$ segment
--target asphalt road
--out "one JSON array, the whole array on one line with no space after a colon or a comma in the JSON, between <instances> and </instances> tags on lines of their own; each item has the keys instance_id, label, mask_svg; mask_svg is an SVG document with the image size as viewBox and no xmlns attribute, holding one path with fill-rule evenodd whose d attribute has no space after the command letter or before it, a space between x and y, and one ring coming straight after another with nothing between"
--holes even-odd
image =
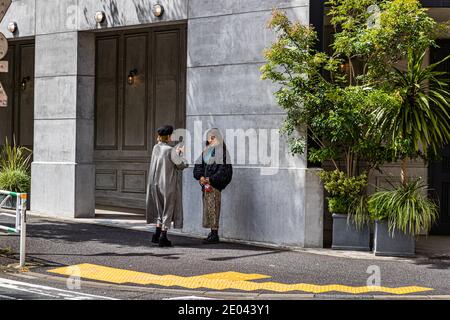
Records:
<instances>
[{"instance_id":1,"label":"asphalt road","mask_svg":"<svg viewBox=\"0 0 450 320\"><path fill-rule=\"evenodd\" d=\"M237 244L225 243L214 245L203 245L200 240L184 237L171 237L176 247L171 248L160 248L150 243L151 233L80 223L72 223L36 218L30 218L28 228L27 260L32 264L30 271L44 277L53 276L47 270L86 263L159 275L176 275L186 277L228 271L266 275L272 277L267 280L282 283L301 283L321 285L335 284L353 286L365 286L370 275L367 271L376 268L380 273L381 285L388 287L417 286L432 288L426 295L450 295L450 261L446 259L420 259L412 261L401 260L395 261L353 259L320 255L302 252L279 250ZM133 283L122 290L104 283L98 283L99 287L86 286L79 292L111 298L128 299L167 299L190 295L189 292L175 291L150 291L154 288L163 289L157 286L149 286L147 291L133 289ZM45 278L20 279L14 274L0 274L0 278L5 278L67 290L66 278ZM13 252L18 253L18 238L14 236L0 236L0 248L10 247ZM0 299L11 294L0 282ZM337 292L331 292L321 295L325 297L342 297L347 296ZM204 296L204 288L193 292L193 296ZM221 293L225 299L230 290ZM0 258L0 265L8 262L4 259ZM255 292L263 294L276 294L273 292ZM176 286L174 290L185 290ZM247 293L241 292L243 298ZM289 292L300 294L305 292Z\"/></svg>"},{"instance_id":2,"label":"asphalt road","mask_svg":"<svg viewBox=\"0 0 450 320\"><path fill-rule=\"evenodd\" d=\"M112 300L112 298L104 296L84 293L80 291L57 288L53 286L48 286L29 282L31 278L24 278L28 281L21 281L9 279L5 277L0 277L0 300Z\"/></svg>"}]
</instances>

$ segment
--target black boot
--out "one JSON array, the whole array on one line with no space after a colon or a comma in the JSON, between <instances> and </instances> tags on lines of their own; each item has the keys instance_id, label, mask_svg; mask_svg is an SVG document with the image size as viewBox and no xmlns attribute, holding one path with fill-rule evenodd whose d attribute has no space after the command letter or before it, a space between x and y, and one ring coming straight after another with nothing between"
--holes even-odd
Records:
<instances>
[{"instance_id":1,"label":"black boot","mask_svg":"<svg viewBox=\"0 0 450 320\"><path fill-rule=\"evenodd\" d=\"M152 238L152 243L158 244L160 239L162 229L160 228L162 227L157 227L154 234Z\"/></svg>"},{"instance_id":2,"label":"black boot","mask_svg":"<svg viewBox=\"0 0 450 320\"><path fill-rule=\"evenodd\" d=\"M206 241L211 238L212 234L211 231L205 239L204 237L204 241Z\"/></svg>"},{"instance_id":3,"label":"black boot","mask_svg":"<svg viewBox=\"0 0 450 320\"><path fill-rule=\"evenodd\" d=\"M159 243L159 247L172 247L172 242L168 240L167 235L167 231L162 231L161 238L160 236Z\"/></svg>"},{"instance_id":4,"label":"black boot","mask_svg":"<svg viewBox=\"0 0 450 320\"><path fill-rule=\"evenodd\" d=\"M207 238L202 242L205 244L216 244L220 242L220 240L218 234L218 230L211 230L211 232Z\"/></svg>"}]
</instances>

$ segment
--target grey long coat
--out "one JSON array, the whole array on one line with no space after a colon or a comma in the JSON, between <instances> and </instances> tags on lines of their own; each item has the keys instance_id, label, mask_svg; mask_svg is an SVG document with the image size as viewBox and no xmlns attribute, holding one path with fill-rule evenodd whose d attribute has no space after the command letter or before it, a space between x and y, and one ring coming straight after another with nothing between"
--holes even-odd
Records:
<instances>
[{"instance_id":1,"label":"grey long coat","mask_svg":"<svg viewBox=\"0 0 450 320\"><path fill-rule=\"evenodd\" d=\"M188 168L187 161L175 152L175 148L165 143L160 142L154 147L151 160L147 190L147 206L146 215L148 224L161 222L165 227L169 228L172 221L174 222L174 228L179 229L183 227L183 222L181 174L183 169Z\"/></svg>"}]
</instances>

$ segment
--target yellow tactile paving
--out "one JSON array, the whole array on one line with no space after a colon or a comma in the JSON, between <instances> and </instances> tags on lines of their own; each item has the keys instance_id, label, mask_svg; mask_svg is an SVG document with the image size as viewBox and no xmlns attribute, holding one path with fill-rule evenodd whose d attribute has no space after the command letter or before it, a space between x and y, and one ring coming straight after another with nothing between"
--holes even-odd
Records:
<instances>
[{"instance_id":1,"label":"yellow tactile paving","mask_svg":"<svg viewBox=\"0 0 450 320\"><path fill-rule=\"evenodd\" d=\"M259 279L270 278L270 276L258 274L247 274L236 272L235 272L229 271L231 272L226 272L209 274L203 275L199 277L210 279L223 279L235 281L241 280L244 281L257 280Z\"/></svg>"},{"instance_id":2,"label":"yellow tactile paving","mask_svg":"<svg viewBox=\"0 0 450 320\"><path fill-rule=\"evenodd\" d=\"M339 292L343 293L358 294L373 292L381 292L399 295L415 293L434 290L431 288L413 286L393 288L379 286L364 286L356 287L336 284L324 285L307 284L303 283L293 284L286 284L274 282L251 282L251 280L257 280L271 278L270 276L259 274L248 274L233 272L214 273L190 277L185 277L173 275L158 275L89 264L82 264L74 266L66 267L49 270L49 272L61 275L70 276L80 276L81 278L111 283L120 284L128 283L132 284L149 285L156 285L166 287L179 287L193 289L197 289L201 288L205 289L220 290L232 289L244 291L255 291L262 290L276 292L288 292L299 291L313 293Z\"/></svg>"}]
</instances>

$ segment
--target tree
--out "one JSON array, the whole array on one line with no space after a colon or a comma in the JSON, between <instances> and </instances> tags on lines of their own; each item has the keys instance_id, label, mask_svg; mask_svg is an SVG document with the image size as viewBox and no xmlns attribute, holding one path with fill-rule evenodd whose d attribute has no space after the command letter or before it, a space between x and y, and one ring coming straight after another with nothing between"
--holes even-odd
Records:
<instances>
[{"instance_id":1,"label":"tree","mask_svg":"<svg viewBox=\"0 0 450 320\"><path fill-rule=\"evenodd\" d=\"M407 184L406 161L408 157L426 156L430 152L435 153L437 149L449 140L448 98L446 81L440 79L433 66L424 69L420 69L424 50L435 45L435 38L445 29L429 16L418 0L329 0L330 15L335 31L330 54L316 51L317 34L312 27L289 21L285 13L275 10L268 26L276 32L277 39L265 53L267 62L261 69L263 79L270 79L278 85L279 89L275 94L278 103L287 114L282 130L286 135L293 154L301 154L306 152L305 132L309 134L317 147L308 149L307 158L314 162L332 161L336 173L320 175L327 188L335 192L345 190L328 201L335 207L350 213L356 222L367 223L367 196L361 190L361 181L366 181L365 174L358 167L362 160L368 165L367 172L385 163L402 159L403 184ZM397 64L409 56L410 60L406 73L396 69ZM345 177L340 173L343 161Z\"/></svg>"},{"instance_id":2,"label":"tree","mask_svg":"<svg viewBox=\"0 0 450 320\"><path fill-rule=\"evenodd\" d=\"M376 167L390 157L390 151L383 146L381 133L368 132L374 120L373 110L376 106L397 103L399 98L369 86L356 86L349 84L346 74L340 67L344 61L337 56L331 56L313 49L318 37L312 27L290 22L285 14L275 10L268 26L277 32L279 38L265 53L267 64L261 68L263 79L270 79L281 86L276 93L277 102L288 113L282 130L287 136L293 154L300 154L306 151L305 136L298 136L297 131L309 132L312 139L319 147L308 150L308 158L315 162L331 161L337 170L341 169L338 162L344 160L346 176L351 177L358 174L357 166L360 159L364 159L370 164L369 168Z\"/></svg>"},{"instance_id":3,"label":"tree","mask_svg":"<svg viewBox=\"0 0 450 320\"><path fill-rule=\"evenodd\" d=\"M418 51L435 45L434 40L440 32L445 31L445 27L439 24L427 14L427 9L423 8L419 0L331 0L327 3L330 7L329 15L336 34L332 45L334 56L339 56L346 60L350 68L350 82L358 84L376 83L389 79L393 66L406 57L409 50ZM361 70L356 70L355 63L362 65Z\"/></svg>"},{"instance_id":4,"label":"tree","mask_svg":"<svg viewBox=\"0 0 450 320\"><path fill-rule=\"evenodd\" d=\"M408 52L421 52L431 46L435 46L435 39L445 28L432 19L421 5L419 0L330 0L330 18L336 32L331 47L332 53L328 55L314 49L318 36L311 26L305 26L297 22L290 22L285 13L275 10L268 26L277 32L277 39L265 53L267 62L262 68L263 79L269 79L281 86L275 95L279 104L288 114L282 130L288 137L292 153L300 154L306 151L306 141L297 132L307 132L318 147L308 150L308 158L315 162L331 161L336 169L340 169L339 160L344 162L347 176L354 176L358 171L359 160L367 161L370 169L379 167L382 163L397 160L399 155L399 144L407 144L407 139L386 139L385 133L390 129L387 122L379 125L384 113L401 110L407 99L404 90L400 90L401 78L396 65L408 56ZM440 101L438 94L445 96L442 91L432 91L429 99L423 94L414 96L417 101ZM410 87L420 85L424 94L428 89L423 83L409 83ZM444 129L436 131L439 136L445 133ZM442 114L432 120L441 121ZM422 134L429 137L431 130Z\"/></svg>"}]
</instances>

